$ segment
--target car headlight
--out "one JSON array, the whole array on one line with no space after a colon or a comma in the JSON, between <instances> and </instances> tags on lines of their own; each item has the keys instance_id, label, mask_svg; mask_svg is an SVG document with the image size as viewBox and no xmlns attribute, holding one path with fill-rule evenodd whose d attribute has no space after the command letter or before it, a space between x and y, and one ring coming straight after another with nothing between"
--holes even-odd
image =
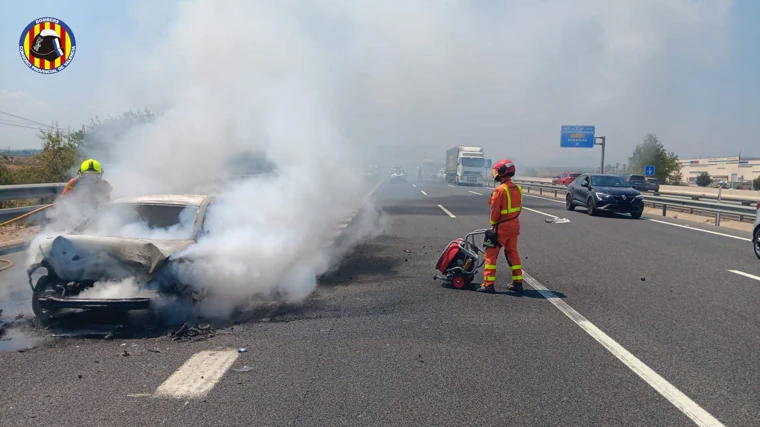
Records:
<instances>
[{"instance_id":1,"label":"car headlight","mask_svg":"<svg viewBox=\"0 0 760 427\"><path fill-rule=\"evenodd\" d=\"M636 198L635 199L639 200L643 200L644 196L642 195L638 195L634 197Z\"/></svg>"},{"instance_id":2,"label":"car headlight","mask_svg":"<svg viewBox=\"0 0 760 427\"><path fill-rule=\"evenodd\" d=\"M595 192L596 197L600 200L605 199L610 197L610 195L605 193L597 192Z\"/></svg>"}]
</instances>

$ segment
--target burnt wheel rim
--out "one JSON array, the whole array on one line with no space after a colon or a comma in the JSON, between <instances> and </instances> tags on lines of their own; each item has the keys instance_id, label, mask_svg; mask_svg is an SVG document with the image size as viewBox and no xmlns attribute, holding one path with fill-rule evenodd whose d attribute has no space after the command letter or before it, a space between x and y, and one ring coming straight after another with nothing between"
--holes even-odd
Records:
<instances>
[{"instance_id":1,"label":"burnt wheel rim","mask_svg":"<svg viewBox=\"0 0 760 427\"><path fill-rule=\"evenodd\" d=\"M590 199L587 203L587 209L589 213L592 213L594 209L593 205L593 201L591 200Z\"/></svg>"}]
</instances>

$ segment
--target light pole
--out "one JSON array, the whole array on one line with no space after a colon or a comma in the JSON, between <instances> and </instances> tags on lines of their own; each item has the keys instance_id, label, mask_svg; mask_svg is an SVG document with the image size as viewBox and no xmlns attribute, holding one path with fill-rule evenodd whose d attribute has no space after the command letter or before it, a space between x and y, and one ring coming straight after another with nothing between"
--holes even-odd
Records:
<instances>
[{"instance_id":1,"label":"light pole","mask_svg":"<svg viewBox=\"0 0 760 427\"><path fill-rule=\"evenodd\" d=\"M595 137L594 140L594 145L601 145L602 149L601 160L601 164L600 173L604 175L605 157L606 136L602 136L600 137ZM601 143L597 143L596 141L597 139L601 139Z\"/></svg>"}]
</instances>

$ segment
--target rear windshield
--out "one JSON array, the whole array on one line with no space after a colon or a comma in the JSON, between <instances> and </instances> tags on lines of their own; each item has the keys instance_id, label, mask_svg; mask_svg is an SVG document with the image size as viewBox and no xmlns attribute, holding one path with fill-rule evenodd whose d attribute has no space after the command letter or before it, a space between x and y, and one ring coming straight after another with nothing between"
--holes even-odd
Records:
<instances>
[{"instance_id":1,"label":"rear windshield","mask_svg":"<svg viewBox=\"0 0 760 427\"><path fill-rule=\"evenodd\" d=\"M580 173L572 173L568 175L570 176L568 177L575 178L577 177L580 176Z\"/></svg>"},{"instance_id":2,"label":"rear windshield","mask_svg":"<svg viewBox=\"0 0 760 427\"><path fill-rule=\"evenodd\" d=\"M644 177L640 175L631 175L630 178L632 180L644 181Z\"/></svg>"},{"instance_id":3,"label":"rear windshield","mask_svg":"<svg viewBox=\"0 0 760 427\"><path fill-rule=\"evenodd\" d=\"M657 179L649 178L648 177L647 182L652 183L658 183Z\"/></svg>"},{"instance_id":4,"label":"rear windshield","mask_svg":"<svg viewBox=\"0 0 760 427\"><path fill-rule=\"evenodd\" d=\"M173 239L184 240L192 238L198 210L197 206L117 203L107 206L93 215L91 219L76 230L82 234L109 237L159 239Z\"/></svg>"}]
</instances>

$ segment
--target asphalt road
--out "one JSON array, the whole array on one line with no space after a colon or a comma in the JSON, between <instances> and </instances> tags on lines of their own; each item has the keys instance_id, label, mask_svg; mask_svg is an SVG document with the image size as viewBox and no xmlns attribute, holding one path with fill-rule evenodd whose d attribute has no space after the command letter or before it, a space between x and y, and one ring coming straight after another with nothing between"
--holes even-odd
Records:
<instances>
[{"instance_id":1,"label":"asphalt road","mask_svg":"<svg viewBox=\"0 0 760 427\"><path fill-rule=\"evenodd\" d=\"M756 356L760 343L757 309L760 305L760 281L728 270L760 277L760 265L745 234L707 226L689 228L677 220L588 217L584 212L567 212L561 202L526 196L519 247L526 272L534 279L521 298L505 291L506 260L500 257L496 296L442 288L432 277L439 253L451 239L488 225L487 188L451 187L442 183L381 185L373 197L387 219L383 234L347 255L337 271L323 278L317 291L304 304L252 312L206 341L174 342L161 330L121 339L46 338L29 351L0 351L0 425L214 425L536 425L675 426L696 424L685 412L700 420L716 419L725 425L748 426L760 424L760 371ZM3 287L14 289L13 299L3 294L7 318L26 293L15 284L20 268L0 273ZM193 397L159 397L167 382L179 390L176 371L185 376L179 382ZM570 224L548 224L544 220L552 215L571 219ZM562 312L545 295L567 304L573 312ZM23 264L22 253L3 256ZM233 370L244 365L253 368L246 373ZM364 225L359 216L349 228ZM540 285L553 293L535 290Z\"/></svg>"}]
</instances>

